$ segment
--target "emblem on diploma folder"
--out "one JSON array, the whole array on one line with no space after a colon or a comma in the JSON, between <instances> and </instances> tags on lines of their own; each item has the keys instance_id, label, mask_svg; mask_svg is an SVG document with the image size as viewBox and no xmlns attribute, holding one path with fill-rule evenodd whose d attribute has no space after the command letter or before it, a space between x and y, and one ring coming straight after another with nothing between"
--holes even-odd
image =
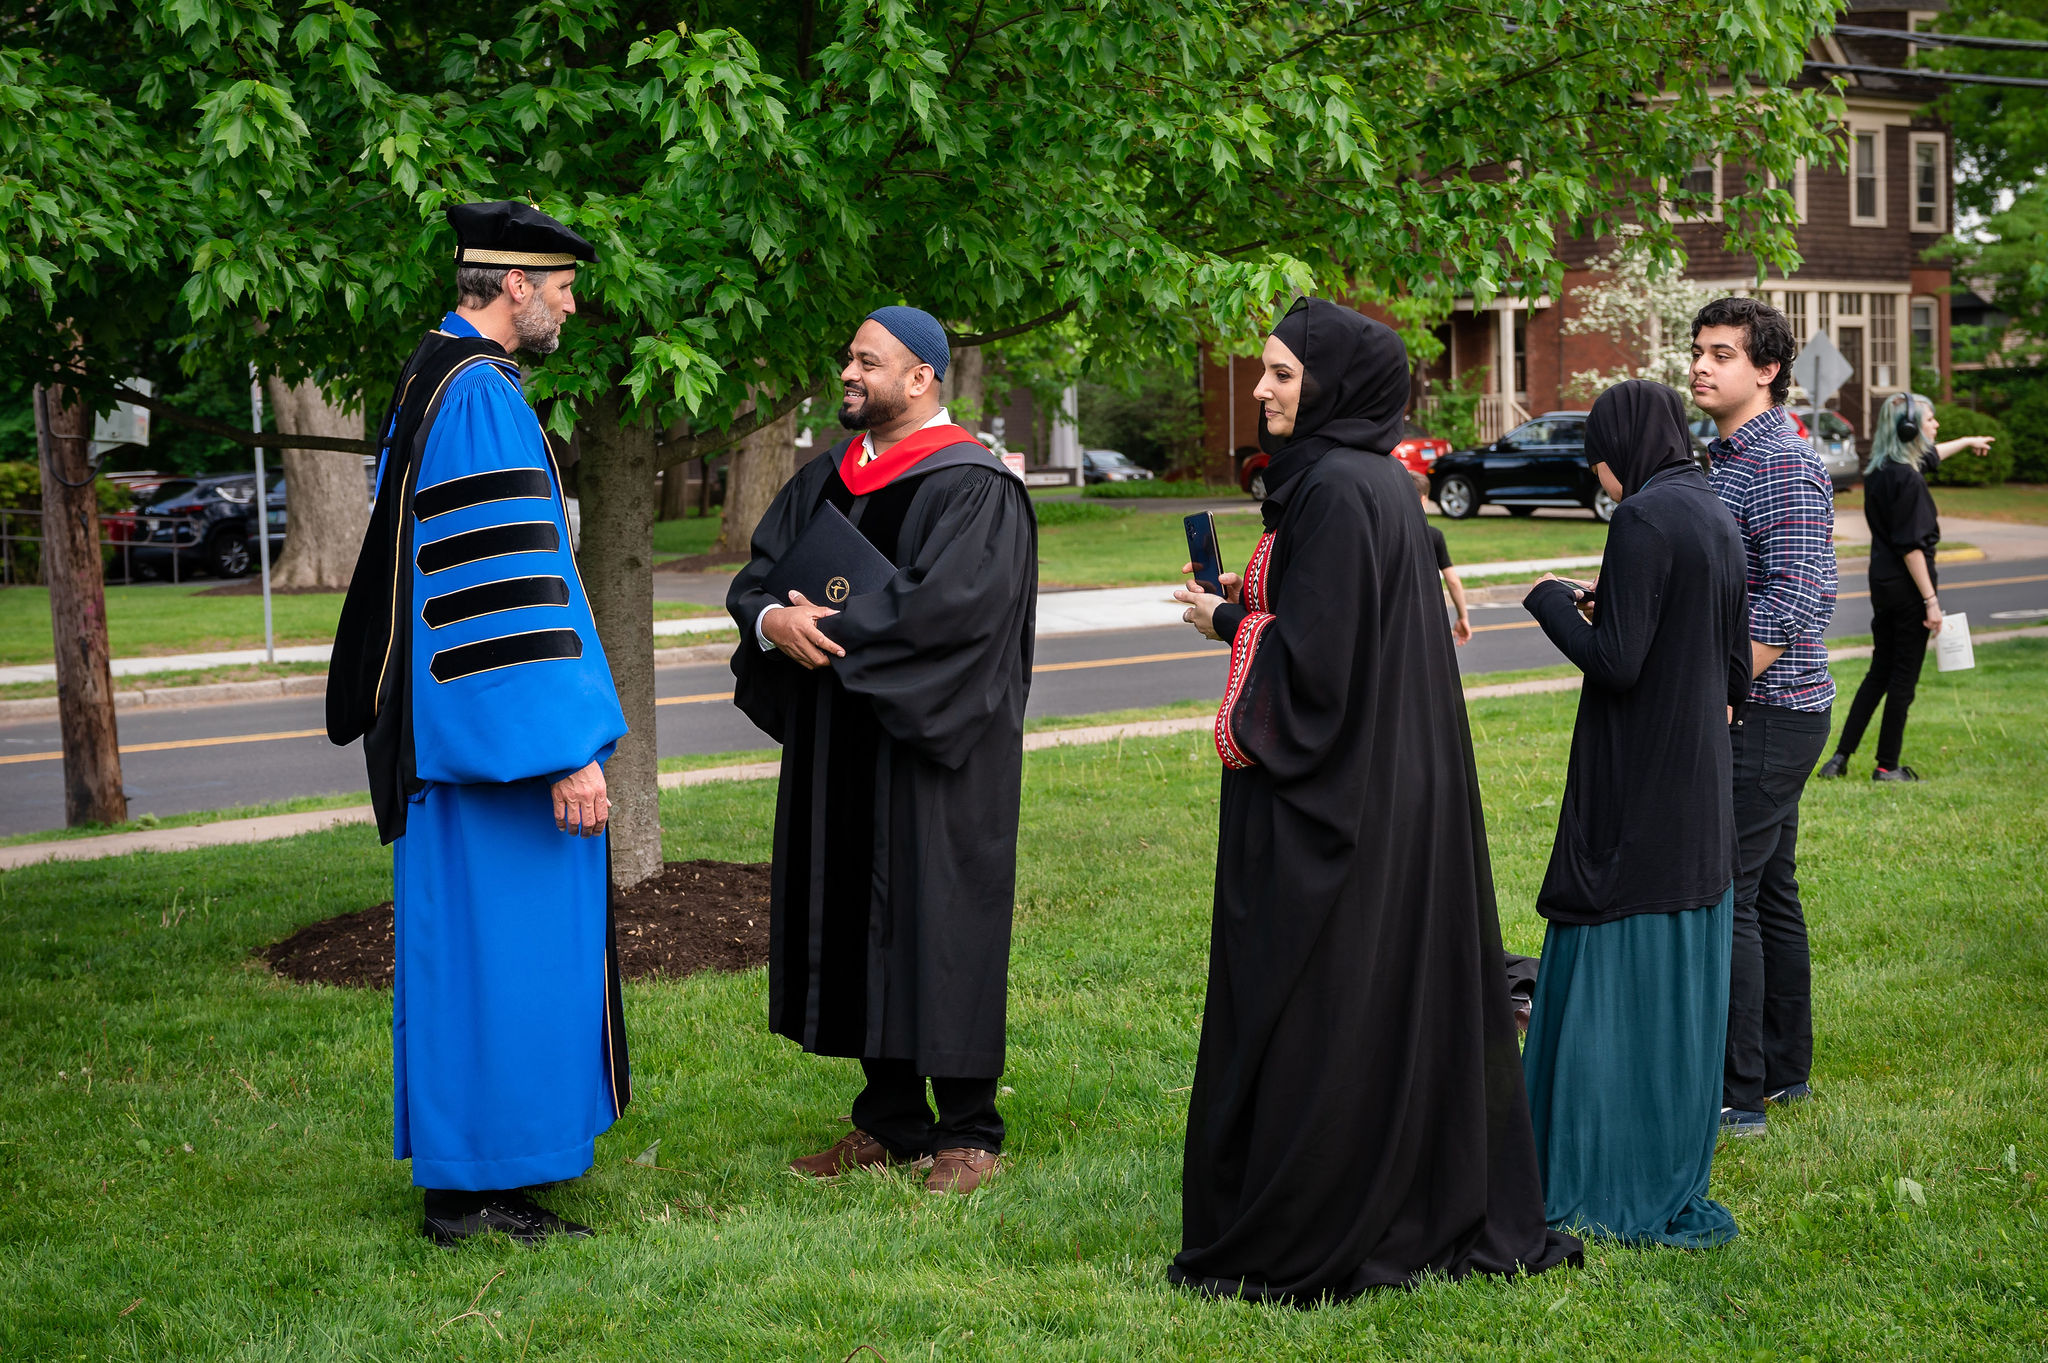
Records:
<instances>
[{"instance_id":1,"label":"emblem on diploma folder","mask_svg":"<svg viewBox=\"0 0 2048 1363\"><path fill-rule=\"evenodd\" d=\"M823 504L767 577L762 588L786 604L792 591L801 593L811 603L841 606L852 598L880 590L891 580L897 569L831 502Z\"/></svg>"}]
</instances>

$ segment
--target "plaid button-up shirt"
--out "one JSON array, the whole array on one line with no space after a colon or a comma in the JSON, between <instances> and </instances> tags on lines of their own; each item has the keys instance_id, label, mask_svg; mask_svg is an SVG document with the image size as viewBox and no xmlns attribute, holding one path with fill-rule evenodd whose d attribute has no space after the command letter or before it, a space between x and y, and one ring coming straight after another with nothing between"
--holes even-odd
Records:
<instances>
[{"instance_id":1,"label":"plaid button-up shirt","mask_svg":"<svg viewBox=\"0 0 2048 1363\"><path fill-rule=\"evenodd\" d=\"M1832 620L1837 594L1837 565L1833 542L1834 511L1831 480L1819 458L1799 435L1781 407L1774 407L1747 422L1730 436L1710 442L1712 485L1735 518L1744 540L1751 640L1785 649L1781 656L1751 683L1749 701L1803 711L1825 711L1831 707L1835 692L1822 635Z\"/></svg>"}]
</instances>

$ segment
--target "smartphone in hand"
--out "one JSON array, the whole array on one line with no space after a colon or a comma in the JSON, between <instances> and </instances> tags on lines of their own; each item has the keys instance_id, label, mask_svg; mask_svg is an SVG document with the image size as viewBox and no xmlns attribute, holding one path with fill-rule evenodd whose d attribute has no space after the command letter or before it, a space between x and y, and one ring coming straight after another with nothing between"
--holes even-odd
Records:
<instances>
[{"instance_id":1,"label":"smartphone in hand","mask_svg":"<svg viewBox=\"0 0 2048 1363\"><path fill-rule=\"evenodd\" d=\"M1221 557L1212 512L1204 511L1183 517L1188 547L1188 562L1194 565L1193 579L1201 590L1212 595L1222 596L1221 578L1222 574Z\"/></svg>"}]
</instances>

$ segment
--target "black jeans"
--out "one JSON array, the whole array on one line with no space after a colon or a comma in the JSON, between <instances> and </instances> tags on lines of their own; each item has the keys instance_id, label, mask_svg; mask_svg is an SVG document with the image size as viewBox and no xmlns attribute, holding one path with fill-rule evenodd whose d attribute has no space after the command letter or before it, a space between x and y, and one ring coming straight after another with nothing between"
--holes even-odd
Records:
<instances>
[{"instance_id":1,"label":"black jeans","mask_svg":"<svg viewBox=\"0 0 2048 1363\"><path fill-rule=\"evenodd\" d=\"M1906 600L1885 602L1875 601L1872 621L1873 649L1869 670L1854 696L1836 750L1845 755L1854 753L1881 699L1885 707L1876 749L1876 766L1889 770L1899 766L1904 728L1926 657L1928 632L1925 625L1925 606L1914 593Z\"/></svg>"},{"instance_id":2,"label":"black jeans","mask_svg":"<svg viewBox=\"0 0 2048 1363\"><path fill-rule=\"evenodd\" d=\"M1809 950L1796 881L1797 806L1806 781L1825 747L1831 715L1751 703L1742 709L1731 729L1737 850L1729 1021L1724 1078L1724 1106L1751 1111L1764 1111L1766 1094L1810 1078L1812 1039Z\"/></svg>"},{"instance_id":3,"label":"black jeans","mask_svg":"<svg viewBox=\"0 0 2048 1363\"><path fill-rule=\"evenodd\" d=\"M936 1121L926 1099L926 1078L918 1073L913 1061L896 1059L862 1059L867 1085L852 1105L852 1124L873 1136L900 1158L924 1158L939 1150L960 1147L999 1152L1006 1129L995 1105L999 1079L933 1077L928 1081L939 1112Z\"/></svg>"}]
</instances>

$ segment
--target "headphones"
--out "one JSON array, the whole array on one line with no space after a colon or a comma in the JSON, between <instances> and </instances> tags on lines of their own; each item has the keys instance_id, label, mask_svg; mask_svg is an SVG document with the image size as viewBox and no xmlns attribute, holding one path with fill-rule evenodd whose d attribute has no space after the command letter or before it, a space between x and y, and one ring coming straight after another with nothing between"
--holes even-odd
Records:
<instances>
[{"instance_id":1,"label":"headphones","mask_svg":"<svg viewBox=\"0 0 2048 1363\"><path fill-rule=\"evenodd\" d=\"M1910 446L1919 440L1921 433L1921 406L1924 400L1917 394L1908 392L1900 395L1904 400L1896 421L1895 434L1902 445Z\"/></svg>"}]
</instances>

